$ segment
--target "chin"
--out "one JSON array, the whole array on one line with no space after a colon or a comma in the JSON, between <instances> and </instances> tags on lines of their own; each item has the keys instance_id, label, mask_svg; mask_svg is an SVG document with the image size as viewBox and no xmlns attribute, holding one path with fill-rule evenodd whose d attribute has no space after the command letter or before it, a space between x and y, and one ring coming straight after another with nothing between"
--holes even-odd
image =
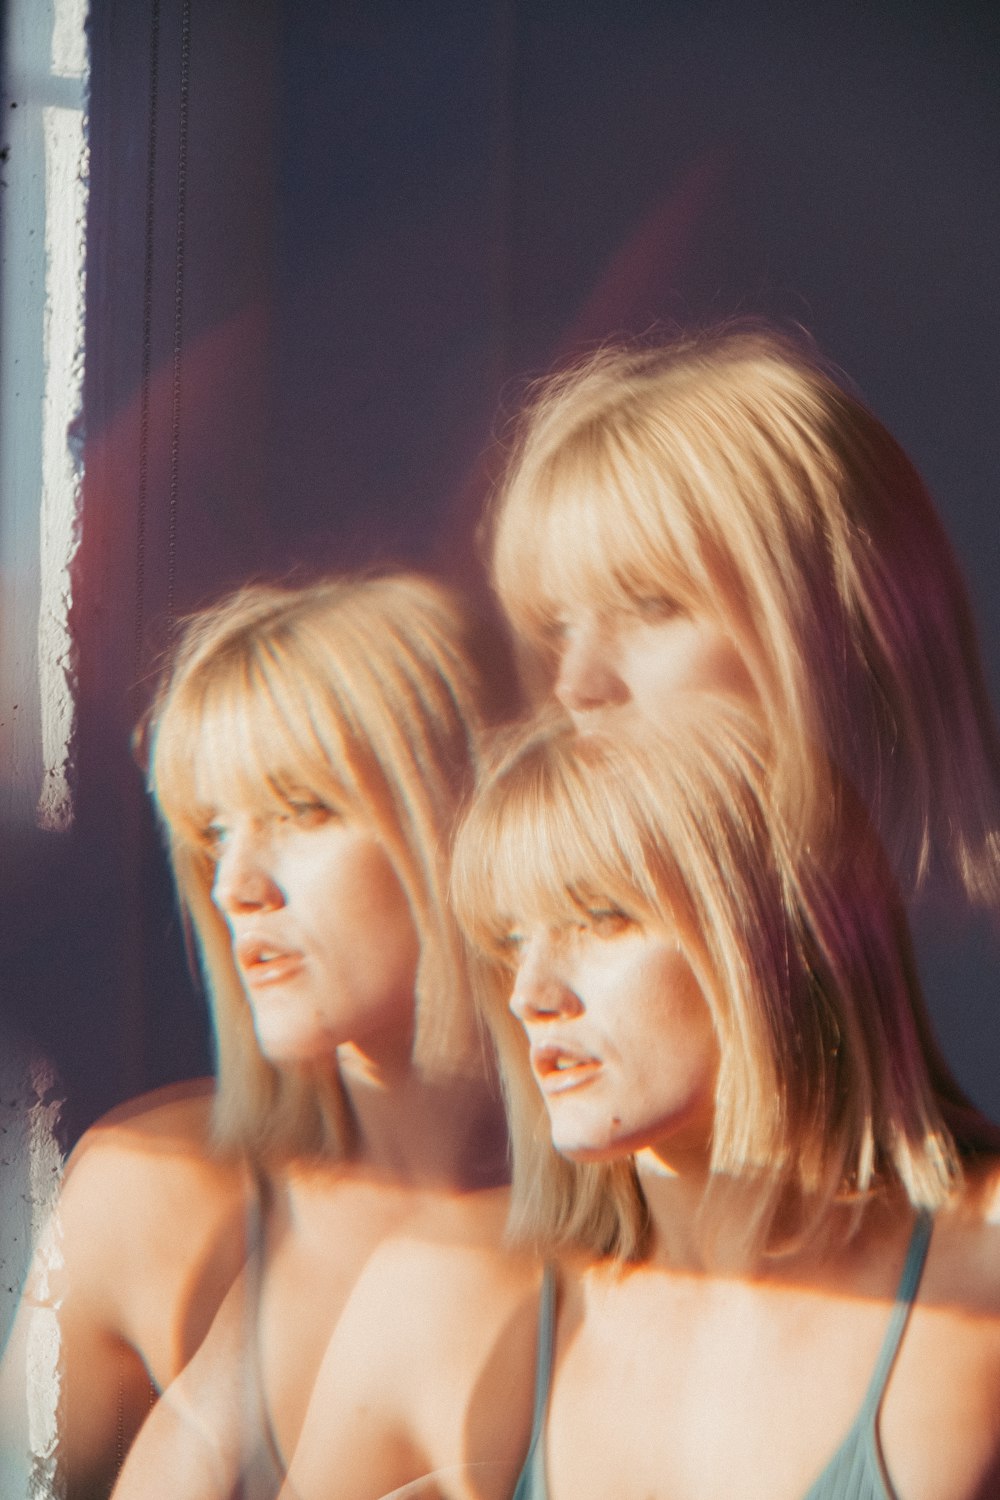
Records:
<instances>
[{"instance_id":1,"label":"chin","mask_svg":"<svg viewBox=\"0 0 1000 1500\"><path fill-rule=\"evenodd\" d=\"M553 1133L553 1146L560 1155L573 1162L581 1164L590 1163L612 1162L631 1155L639 1147L631 1141L612 1135L603 1134L599 1136L583 1135L567 1132Z\"/></svg>"},{"instance_id":2,"label":"chin","mask_svg":"<svg viewBox=\"0 0 1000 1500\"><path fill-rule=\"evenodd\" d=\"M336 1047L326 1038L313 1035L298 1035L287 1033L271 1033L258 1031L257 1038L259 1048L266 1061L277 1068L327 1065L334 1066L337 1056Z\"/></svg>"},{"instance_id":3,"label":"chin","mask_svg":"<svg viewBox=\"0 0 1000 1500\"><path fill-rule=\"evenodd\" d=\"M610 1163L627 1158L660 1141L663 1135L661 1121L631 1120L615 1117L609 1120L605 1117L597 1120L552 1120L552 1143L555 1150L568 1160L578 1163Z\"/></svg>"}]
</instances>

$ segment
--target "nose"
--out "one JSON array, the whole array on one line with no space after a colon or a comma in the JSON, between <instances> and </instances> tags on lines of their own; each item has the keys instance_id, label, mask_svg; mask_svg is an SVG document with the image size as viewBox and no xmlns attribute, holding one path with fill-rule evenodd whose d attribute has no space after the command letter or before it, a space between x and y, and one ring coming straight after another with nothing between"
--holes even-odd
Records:
<instances>
[{"instance_id":1,"label":"nose","mask_svg":"<svg viewBox=\"0 0 1000 1500\"><path fill-rule=\"evenodd\" d=\"M212 889L212 900L219 910L229 918L254 912L275 909L285 904L283 891L270 867L265 836L261 831L251 828L231 830L218 857Z\"/></svg>"},{"instance_id":2,"label":"nose","mask_svg":"<svg viewBox=\"0 0 1000 1500\"><path fill-rule=\"evenodd\" d=\"M608 626L592 620L575 626L567 632L560 657L555 689L557 700L572 714L625 703L630 697L629 689L620 671L613 634Z\"/></svg>"},{"instance_id":3,"label":"nose","mask_svg":"<svg viewBox=\"0 0 1000 1500\"><path fill-rule=\"evenodd\" d=\"M581 1014L584 1008L581 1000L560 970L552 941L547 935L536 935L524 945L508 1006L515 1017L524 1025L551 1019L565 1019Z\"/></svg>"}]
</instances>

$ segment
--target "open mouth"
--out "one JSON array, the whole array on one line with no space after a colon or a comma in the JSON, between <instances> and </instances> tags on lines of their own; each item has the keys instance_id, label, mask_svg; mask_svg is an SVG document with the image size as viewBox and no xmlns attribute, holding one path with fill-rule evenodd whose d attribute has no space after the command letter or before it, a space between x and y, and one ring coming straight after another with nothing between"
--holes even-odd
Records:
<instances>
[{"instance_id":1,"label":"open mouth","mask_svg":"<svg viewBox=\"0 0 1000 1500\"><path fill-rule=\"evenodd\" d=\"M545 1046L531 1049L530 1057L532 1069L539 1086L546 1095L564 1092L592 1081L600 1071L602 1064L598 1058L562 1046L549 1044Z\"/></svg>"},{"instance_id":2,"label":"open mouth","mask_svg":"<svg viewBox=\"0 0 1000 1500\"><path fill-rule=\"evenodd\" d=\"M236 943L235 956L247 986L256 988L283 982L293 977L301 971L304 963L303 955L299 951L281 949L257 940L246 940Z\"/></svg>"}]
</instances>

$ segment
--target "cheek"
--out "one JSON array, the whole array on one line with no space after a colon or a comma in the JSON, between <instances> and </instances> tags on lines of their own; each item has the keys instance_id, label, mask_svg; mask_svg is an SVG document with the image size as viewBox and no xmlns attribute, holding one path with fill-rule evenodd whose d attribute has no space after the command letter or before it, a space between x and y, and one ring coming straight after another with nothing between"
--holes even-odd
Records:
<instances>
[{"instance_id":1,"label":"cheek","mask_svg":"<svg viewBox=\"0 0 1000 1500\"><path fill-rule=\"evenodd\" d=\"M311 921L321 929L328 925L363 940L371 930L384 927L392 932L411 922L409 903L394 868L379 844L369 838L359 838L353 843L322 856L311 871L303 863L303 909L311 907Z\"/></svg>"},{"instance_id":2,"label":"cheek","mask_svg":"<svg viewBox=\"0 0 1000 1500\"><path fill-rule=\"evenodd\" d=\"M351 957L353 970L371 991L408 989L412 993L419 957L419 939L408 899L395 871L379 849L366 857L350 882L337 924L340 940Z\"/></svg>"},{"instance_id":3,"label":"cheek","mask_svg":"<svg viewBox=\"0 0 1000 1500\"><path fill-rule=\"evenodd\" d=\"M368 928L383 928L388 932L395 932L405 927L412 927L411 910L404 890L393 869L382 859L368 862L369 867L356 872L349 881L349 889L345 891L344 911Z\"/></svg>"},{"instance_id":4,"label":"cheek","mask_svg":"<svg viewBox=\"0 0 1000 1500\"><path fill-rule=\"evenodd\" d=\"M682 622L663 631L658 640L648 639L634 655L632 666L633 690L635 697L654 710L671 706L674 695L685 692L720 692L752 704L758 702L758 695L744 656L735 643L722 633L693 622Z\"/></svg>"},{"instance_id":5,"label":"cheek","mask_svg":"<svg viewBox=\"0 0 1000 1500\"><path fill-rule=\"evenodd\" d=\"M735 644L727 639L722 639L706 650L705 658L698 671L706 688L732 695L751 705L758 703L758 694L745 658Z\"/></svg>"},{"instance_id":6,"label":"cheek","mask_svg":"<svg viewBox=\"0 0 1000 1500\"><path fill-rule=\"evenodd\" d=\"M382 991L411 990L419 956L419 941L407 895L382 847L372 839L362 838L338 848L307 870L304 859L289 875L300 878L291 904L301 917L312 951L319 956L328 982L339 988L345 986L359 997L377 1002Z\"/></svg>"},{"instance_id":7,"label":"cheek","mask_svg":"<svg viewBox=\"0 0 1000 1500\"><path fill-rule=\"evenodd\" d=\"M635 1008L634 1023L621 1054L622 1101L621 1122L624 1127L630 1118L636 1126L647 1125L652 1130L696 1120L703 1121L713 1111L719 1060L719 1048L711 1013L695 977L683 959L664 963L659 980L647 989L648 1002Z\"/></svg>"},{"instance_id":8,"label":"cheek","mask_svg":"<svg viewBox=\"0 0 1000 1500\"><path fill-rule=\"evenodd\" d=\"M660 1105L667 1114L679 1107L683 1109L688 1100L693 1104L713 1098L718 1070L718 1050L713 1032L699 1021L684 1028L663 1029L658 1036L647 1038L645 1046L634 1054L632 1091L636 1100L641 1099L650 1113L655 1115Z\"/></svg>"},{"instance_id":9,"label":"cheek","mask_svg":"<svg viewBox=\"0 0 1000 1500\"><path fill-rule=\"evenodd\" d=\"M593 1086L548 1101L553 1143L566 1157L582 1161L615 1160L649 1146L672 1142L675 1146L702 1151L711 1133L720 1052L711 1013L693 971L676 950L655 947L622 966L614 949L609 949L609 963L597 986L591 986L592 1016L602 1038L600 1049L607 1068Z\"/></svg>"}]
</instances>

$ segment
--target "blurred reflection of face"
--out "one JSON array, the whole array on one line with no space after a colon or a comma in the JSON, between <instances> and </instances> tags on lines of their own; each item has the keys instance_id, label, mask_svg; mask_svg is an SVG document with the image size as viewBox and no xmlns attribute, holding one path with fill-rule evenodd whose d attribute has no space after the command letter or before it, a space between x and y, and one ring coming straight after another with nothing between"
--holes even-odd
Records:
<instances>
[{"instance_id":1,"label":"blurred reflection of face","mask_svg":"<svg viewBox=\"0 0 1000 1500\"><path fill-rule=\"evenodd\" d=\"M527 924L515 934L518 963L510 1006L528 1036L532 1071L546 1103L555 1149L575 1160L607 1160L651 1146L669 1163L695 1158L703 1165L710 1145L719 1050L710 1011L686 959L672 935L629 921L610 908L595 911L578 923L556 927Z\"/></svg>"},{"instance_id":2,"label":"blurred reflection of face","mask_svg":"<svg viewBox=\"0 0 1000 1500\"><path fill-rule=\"evenodd\" d=\"M605 612L579 605L563 610L557 644L556 696L581 728L613 727L615 722L631 716L662 726L670 722L676 695L693 691L723 693L754 704L757 695L748 668L736 642L704 614L690 614L665 601L655 600L631 610Z\"/></svg>"},{"instance_id":3,"label":"blurred reflection of face","mask_svg":"<svg viewBox=\"0 0 1000 1500\"><path fill-rule=\"evenodd\" d=\"M349 1042L377 1062L406 1061L412 1047L415 979L420 947L407 898L382 844L368 828L306 798L287 809L253 813L234 808L217 808L207 835L216 863L212 897L230 928L235 959L252 1011L261 1052L276 1064L332 1058L338 1046Z\"/></svg>"}]
</instances>

